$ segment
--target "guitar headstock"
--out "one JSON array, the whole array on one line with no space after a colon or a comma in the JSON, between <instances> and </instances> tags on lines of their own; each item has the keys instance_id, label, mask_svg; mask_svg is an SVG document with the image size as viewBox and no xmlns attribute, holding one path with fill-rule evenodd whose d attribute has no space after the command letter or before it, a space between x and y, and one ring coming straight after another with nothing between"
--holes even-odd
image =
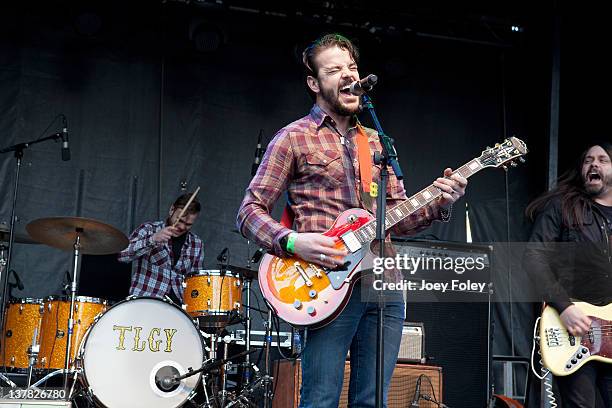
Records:
<instances>
[{"instance_id":1,"label":"guitar headstock","mask_svg":"<svg viewBox=\"0 0 612 408\"><path fill-rule=\"evenodd\" d=\"M483 167L507 167L508 165L515 166L517 165L517 160L521 162L525 161L523 157L528 151L526 144L521 140L513 136L504 140L502 143L498 143L493 147L488 147L483 151L478 159Z\"/></svg>"}]
</instances>

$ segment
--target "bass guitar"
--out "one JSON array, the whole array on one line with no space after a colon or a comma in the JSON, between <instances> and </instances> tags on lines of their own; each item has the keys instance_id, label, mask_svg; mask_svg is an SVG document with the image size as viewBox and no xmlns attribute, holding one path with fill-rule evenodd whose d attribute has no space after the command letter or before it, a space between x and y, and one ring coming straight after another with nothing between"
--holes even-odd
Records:
<instances>
[{"instance_id":1,"label":"bass guitar","mask_svg":"<svg viewBox=\"0 0 612 408\"><path fill-rule=\"evenodd\" d=\"M588 332L582 337L571 335L564 326L557 311L553 308L547 305L543 311L539 324L540 346L544 366L557 376L565 376L573 373L590 360L597 360L612 363L612 304L605 306L595 306L585 302L573 302L579 309L592 319L591 326Z\"/></svg>"}]
</instances>

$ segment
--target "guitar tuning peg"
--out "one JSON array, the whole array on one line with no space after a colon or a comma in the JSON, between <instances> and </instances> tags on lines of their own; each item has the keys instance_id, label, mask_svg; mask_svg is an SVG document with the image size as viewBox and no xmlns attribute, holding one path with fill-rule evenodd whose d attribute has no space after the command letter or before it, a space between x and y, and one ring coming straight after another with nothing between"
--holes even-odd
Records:
<instances>
[{"instance_id":1,"label":"guitar tuning peg","mask_svg":"<svg viewBox=\"0 0 612 408\"><path fill-rule=\"evenodd\" d=\"M526 161L524 157L519 157L519 161L522 163L525 163Z\"/></svg>"},{"instance_id":2,"label":"guitar tuning peg","mask_svg":"<svg viewBox=\"0 0 612 408\"><path fill-rule=\"evenodd\" d=\"M497 148L501 147L500 146L500 143L496 143L495 146Z\"/></svg>"},{"instance_id":3,"label":"guitar tuning peg","mask_svg":"<svg viewBox=\"0 0 612 408\"><path fill-rule=\"evenodd\" d=\"M486 150L490 150L492 148L490 146L486 146Z\"/></svg>"},{"instance_id":4,"label":"guitar tuning peg","mask_svg":"<svg viewBox=\"0 0 612 408\"><path fill-rule=\"evenodd\" d=\"M517 167L518 165L515 161L511 161L510 163L511 167Z\"/></svg>"}]
</instances>

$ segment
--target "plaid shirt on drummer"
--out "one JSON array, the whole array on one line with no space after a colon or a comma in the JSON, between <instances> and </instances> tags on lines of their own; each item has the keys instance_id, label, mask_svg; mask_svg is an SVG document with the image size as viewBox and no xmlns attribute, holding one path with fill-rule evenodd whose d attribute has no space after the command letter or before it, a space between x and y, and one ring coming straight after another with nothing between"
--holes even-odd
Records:
<instances>
[{"instance_id":1,"label":"plaid shirt on drummer","mask_svg":"<svg viewBox=\"0 0 612 408\"><path fill-rule=\"evenodd\" d=\"M158 231L165 227L165 221L143 223L130 235L128 247L119 253L118 261L127 263L136 260L136 267L132 274L130 295L143 296L151 296L161 298L173 291L179 299L183 299L183 281L186 274L198 271L203 265L203 244L200 238L189 231L179 258L174 267L172 267L173 256L171 243L155 243L151 237Z\"/></svg>"},{"instance_id":2,"label":"plaid shirt on drummer","mask_svg":"<svg viewBox=\"0 0 612 408\"><path fill-rule=\"evenodd\" d=\"M351 208L367 208L363 203L359 192L361 187L356 139L357 127L352 127L342 136L336 131L334 120L315 104L309 114L281 129L270 143L256 174L248 187L237 217L237 225L242 234L256 241L280 256L286 256L278 241L292 231L270 217L270 211L282 192L287 190L292 209L295 215L294 224L297 232L323 232L330 228L341 212ZM410 235L426 228L436 219L440 219L439 206L435 202L413 214L392 228L392 233L400 235ZM391 169L387 191L387 205L392 206L407 198L403 184ZM364 128L367 135L371 151L382 151L377 132L372 129ZM374 166L372 170L373 181L379 182L380 166ZM371 211L375 213L375 204Z\"/></svg>"}]
</instances>

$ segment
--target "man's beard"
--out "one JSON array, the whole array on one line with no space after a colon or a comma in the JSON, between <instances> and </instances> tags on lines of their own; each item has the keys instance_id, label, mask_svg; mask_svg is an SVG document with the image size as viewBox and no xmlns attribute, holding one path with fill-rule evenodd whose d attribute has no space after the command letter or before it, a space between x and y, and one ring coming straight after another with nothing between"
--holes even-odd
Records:
<instances>
[{"instance_id":1,"label":"man's beard","mask_svg":"<svg viewBox=\"0 0 612 408\"><path fill-rule=\"evenodd\" d=\"M601 184L597 185L587 184L588 177L588 173L586 176L583 176L584 187L587 194L592 197L597 197L604 194L608 188L612 188L610 181L608 176L600 174L601 180Z\"/></svg>"},{"instance_id":2,"label":"man's beard","mask_svg":"<svg viewBox=\"0 0 612 408\"><path fill-rule=\"evenodd\" d=\"M340 102L338 93L335 93L333 89L321 89L321 93L322 99L326 102L333 112L339 115L344 116L352 116L360 112L361 107L359 103L355 108L345 106Z\"/></svg>"}]
</instances>

